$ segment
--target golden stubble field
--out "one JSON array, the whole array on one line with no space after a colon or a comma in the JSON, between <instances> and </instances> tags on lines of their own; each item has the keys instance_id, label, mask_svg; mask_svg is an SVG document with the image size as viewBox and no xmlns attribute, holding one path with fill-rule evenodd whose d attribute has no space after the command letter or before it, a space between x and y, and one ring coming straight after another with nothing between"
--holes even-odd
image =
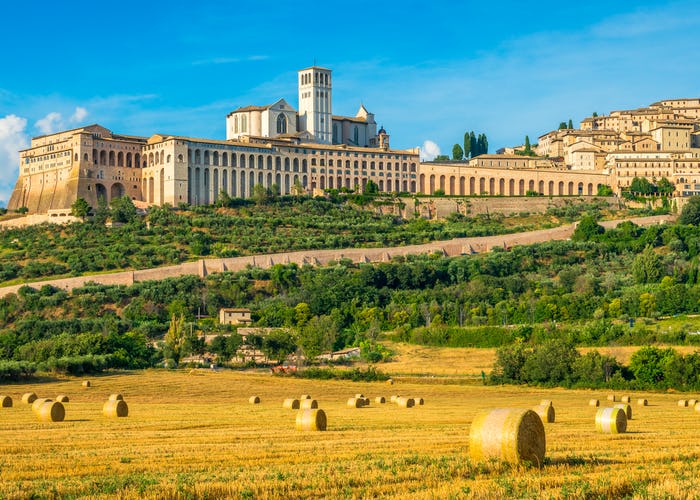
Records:
<instances>
[{"instance_id":1,"label":"golden stubble field","mask_svg":"<svg viewBox=\"0 0 700 500\"><path fill-rule=\"evenodd\" d=\"M0 394L12 395L14 407L0 409L0 498L369 498L373 497L426 498L695 498L700 482L700 412L677 406L678 394L632 393L634 416L625 435L597 435L594 424L595 408L587 406L591 397L606 405L604 392L433 383L432 379L407 383L399 378L395 384L302 380L259 373L151 370L91 377L92 387L82 388L80 379L0 386ZM553 399L558 421L545 425L547 441L546 465L540 470L492 463L475 465L468 459L470 423L478 411L491 408L535 406L543 398ZM295 411L282 409L282 400L309 392L328 414L327 432L296 432ZM20 397L31 390L41 397L70 396L64 423L41 423ZM122 393L129 406L128 418L109 419L101 415L102 403L114 392ZM374 396L394 394L424 397L425 406L408 409L374 403ZM373 400L370 408L346 408L347 399L360 391ZM260 395L262 403L254 406L248 403L250 395ZM635 402L642 397L649 399L649 407L638 407Z\"/></svg>"}]
</instances>

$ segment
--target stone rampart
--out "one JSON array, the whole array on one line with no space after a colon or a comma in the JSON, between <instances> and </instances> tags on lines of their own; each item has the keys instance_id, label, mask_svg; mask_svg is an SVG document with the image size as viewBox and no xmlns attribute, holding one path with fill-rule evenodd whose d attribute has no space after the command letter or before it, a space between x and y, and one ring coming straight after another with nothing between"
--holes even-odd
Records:
<instances>
[{"instance_id":1,"label":"stone rampart","mask_svg":"<svg viewBox=\"0 0 700 500\"><path fill-rule=\"evenodd\" d=\"M267 269L277 264L324 265L330 262L348 259L355 263L386 262L397 256L439 253L446 256L455 256L489 251L495 247L510 248L517 245L525 245L553 240L562 240L570 238L575 228L575 223L565 226L528 232L484 237L462 238L417 245L383 248L356 248L328 250L303 251L219 259L207 259L170 266L144 270L113 273L26 283L26 285L38 289L45 285L51 285L69 292L90 282L107 285L131 285L135 282L158 280L186 275L195 275L203 277L209 274L228 271L240 271L249 266ZM625 219L640 225L653 225L672 220L674 216L655 216ZM0 297L17 292L24 284L0 288ZM608 221L601 224L607 228L615 227L620 221Z\"/></svg>"}]
</instances>

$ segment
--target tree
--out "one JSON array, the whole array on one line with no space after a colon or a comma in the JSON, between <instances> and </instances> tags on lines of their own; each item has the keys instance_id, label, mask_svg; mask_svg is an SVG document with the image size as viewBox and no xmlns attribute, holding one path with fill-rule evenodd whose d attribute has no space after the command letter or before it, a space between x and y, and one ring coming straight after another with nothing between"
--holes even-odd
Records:
<instances>
[{"instance_id":1,"label":"tree","mask_svg":"<svg viewBox=\"0 0 700 500\"><path fill-rule=\"evenodd\" d=\"M94 214L93 221L95 224L104 225L111 213L110 209L104 196L98 196L97 201L97 206Z\"/></svg>"},{"instance_id":2,"label":"tree","mask_svg":"<svg viewBox=\"0 0 700 500\"><path fill-rule=\"evenodd\" d=\"M331 316L325 315L323 316L315 316L309 320L307 324L300 331L299 345L308 357L314 357L324 352L332 350L334 344L338 334L338 329L336 324Z\"/></svg>"},{"instance_id":3,"label":"tree","mask_svg":"<svg viewBox=\"0 0 700 500\"><path fill-rule=\"evenodd\" d=\"M469 132L465 132L463 139L463 154L465 159L469 159L470 157L471 148L471 144Z\"/></svg>"},{"instance_id":4,"label":"tree","mask_svg":"<svg viewBox=\"0 0 700 500\"><path fill-rule=\"evenodd\" d=\"M267 189L264 185L260 184L255 184L253 188L252 198L257 205L264 205L268 203L271 197L271 193L269 189Z\"/></svg>"},{"instance_id":5,"label":"tree","mask_svg":"<svg viewBox=\"0 0 700 500\"><path fill-rule=\"evenodd\" d=\"M525 143L524 147L527 152L531 151L531 147L530 140L528 135L526 135L525 138Z\"/></svg>"},{"instance_id":6,"label":"tree","mask_svg":"<svg viewBox=\"0 0 700 500\"><path fill-rule=\"evenodd\" d=\"M232 199L230 195L224 190L221 190L219 193L215 202L215 206L220 207L227 207L231 206Z\"/></svg>"},{"instance_id":7,"label":"tree","mask_svg":"<svg viewBox=\"0 0 700 500\"><path fill-rule=\"evenodd\" d=\"M135 205L129 196L124 196L113 199L111 203L111 213L113 222L128 223L134 221L137 214Z\"/></svg>"},{"instance_id":8,"label":"tree","mask_svg":"<svg viewBox=\"0 0 700 500\"><path fill-rule=\"evenodd\" d=\"M598 113L594 111L592 114L592 117L598 117Z\"/></svg>"},{"instance_id":9,"label":"tree","mask_svg":"<svg viewBox=\"0 0 700 500\"><path fill-rule=\"evenodd\" d=\"M630 185L629 190L633 193L635 193L643 195L647 194L651 194L655 191L654 186L650 183L648 179L644 177L640 178L638 177L634 177Z\"/></svg>"},{"instance_id":10,"label":"tree","mask_svg":"<svg viewBox=\"0 0 700 500\"><path fill-rule=\"evenodd\" d=\"M678 222L681 224L700 225L700 196L691 196L687 201L683 207Z\"/></svg>"},{"instance_id":11,"label":"tree","mask_svg":"<svg viewBox=\"0 0 700 500\"><path fill-rule=\"evenodd\" d=\"M364 190L364 194L371 195L377 195L379 192L379 188L378 186L373 180L369 179L366 184Z\"/></svg>"},{"instance_id":12,"label":"tree","mask_svg":"<svg viewBox=\"0 0 700 500\"><path fill-rule=\"evenodd\" d=\"M572 241L589 241L593 239L598 235L604 233L605 229L597 223L596 219L592 216L584 216L577 225L572 236Z\"/></svg>"},{"instance_id":13,"label":"tree","mask_svg":"<svg viewBox=\"0 0 700 500\"><path fill-rule=\"evenodd\" d=\"M452 160L462 160L464 155L463 149L460 145L456 143L453 147L452 150Z\"/></svg>"},{"instance_id":14,"label":"tree","mask_svg":"<svg viewBox=\"0 0 700 500\"><path fill-rule=\"evenodd\" d=\"M575 129L574 128L573 124L571 119L570 118L568 122L568 126L567 128L571 130Z\"/></svg>"},{"instance_id":15,"label":"tree","mask_svg":"<svg viewBox=\"0 0 700 500\"><path fill-rule=\"evenodd\" d=\"M675 185L669 181L666 177L662 177L657 183L657 190L659 194L666 195L672 195L675 190Z\"/></svg>"},{"instance_id":16,"label":"tree","mask_svg":"<svg viewBox=\"0 0 700 500\"><path fill-rule=\"evenodd\" d=\"M641 284L650 283L658 283L661 278L662 273L661 266L661 259L654 249L651 245L647 245L643 251L635 258L632 264L632 274L636 282Z\"/></svg>"},{"instance_id":17,"label":"tree","mask_svg":"<svg viewBox=\"0 0 700 500\"><path fill-rule=\"evenodd\" d=\"M170 326L165 336L164 340L165 344L164 348L166 356L172 358L176 364L179 362L183 354L183 349L186 339L184 324L185 324L185 318L183 314L177 317L174 313L171 318Z\"/></svg>"},{"instance_id":18,"label":"tree","mask_svg":"<svg viewBox=\"0 0 700 500\"><path fill-rule=\"evenodd\" d=\"M449 161L449 159L450 159L448 155L439 155L434 158L434 161Z\"/></svg>"},{"instance_id":19,"label":"tree","mask_svg":"<svg viewBox=\"0 0 700 500\"><path fill-rule=\"evenodd\" d=\"M299 179L296 179L293 184L291 188L291 194L298 197L303 196L306 192L306 190Z\"/></svg>"},{"instance_id":20,"label":"tree","mask_svg":"<svg viewBox=\"0 0 700 500\"><path fill-rule=\"evenodd\" d=\"M71 214L75 217L81 218L83 221L88 214L90 209L90 206L86 200L79 196L71 206Z\"/></svg>"},{"instance_id":21,"label":"tree","mask_svg":"<svg viewBox=\"0 0 700 500\"><path fill-rule=\"evenodd\" d=\"M607 185L599 185L597 191L597 196L611 196L613 195L613 191L611 187Z\"/></svg>"},{"instance_id":22,"label":"tree","mask_svg":"<svg viewBox=\"0 0 700 500\"><path fill-rule=\"evenodd\" d=\"M473 131L470 131L470 154L471 158L473 158L479 154L478 149L477 139L476 136Z\"/></svg>"},{"instance_id":23,"label":"tree","mask_svg":"<svg viewBox=\"0 0 700 500\"><path fill-rule=\"evenodd\" d=\"M565 122L560 122L558 129L561 130L567 129L567 123Z\"/></svg>"},{"instance_id":24,"label":"tree","mask_svg":"<svg viewBox=\"0 0 700 500\"><path fill-rule=\"evenodd\" d=\"M281 362L290 354L296 350L297 346L294 338L290 332L286 330L274 330L262 338L262 342L261 349L269 359L274 359Z\"/></svg>"}]
</instances>

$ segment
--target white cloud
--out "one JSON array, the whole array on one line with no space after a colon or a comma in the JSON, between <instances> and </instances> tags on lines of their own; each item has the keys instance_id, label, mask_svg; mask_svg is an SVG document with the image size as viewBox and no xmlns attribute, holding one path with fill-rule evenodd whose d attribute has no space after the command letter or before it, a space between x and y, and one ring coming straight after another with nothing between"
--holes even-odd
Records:
<instances>
[{"instance_id":1,"label":"white cloud","mask_svg":"<svg viewBox=\"0 0 700 500\"><path fill-rule=\"evenodd\" d=\"M81 122L87 117L88 113L87 109L83 107L77 106L73 114L70 118L70 122L74 123L78 123Z\"/></svg>"},{"instance_id":2,"label":"white cloud","mask_svg":"<svg viewBox=\"0 0 700 500\"><path fill-rule=\"evenodd\" d=\"M62 115L57 112L51 112L44 117L40 119L35 123L35 127L43 134L51 134L60 130L63 128L63 124Z\"/></svg>"},{"instance_id":3,"label":"white cloud","mask_svg":"<svg viewBox=\"0 0 700 500\"><path fill-rule=\"evenodd\" d=\"M440 148L434 141L426 140L420 148L420 157L421 161L431 161L436 157L441 154Z\"/></svg>"},{"instance_id":4,"label":"white cloud","mask_svg":"<svg viewBox=\"0 0 700 500\"><path fill-rule=\"evenodd\" d=\"M19 156L18 151L27 147L29 142L28 137L26 132L27 120L12 114L0 119L0 205L5 206L9 199L10 194L18 175L18 164Z\"/></svg>"}]
</instances>

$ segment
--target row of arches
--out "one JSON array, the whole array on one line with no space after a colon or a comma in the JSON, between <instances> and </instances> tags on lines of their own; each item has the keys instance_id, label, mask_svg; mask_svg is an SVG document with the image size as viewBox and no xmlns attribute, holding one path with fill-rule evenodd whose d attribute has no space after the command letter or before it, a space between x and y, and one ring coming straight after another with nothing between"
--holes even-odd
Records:
<instances>
[{"instance_id":1,"label":"row of arches","mask_svg":"<svg viewBox=\"0 0 700 500\"><path fill-rule=\"evenodd\" d=\"M267 188L272 188L274 184L279 190L280 195L292 194L294 186L299 185L302 189L306 190L308 183L308 176L290 173L286 173L258 172L246 170L234 171L227 169L213 169L194 167L188 167L188 183L187 202L193 205L205 205L215 203L222 191L232 197L249 198L253 195L255 185L261 185Z\"/></svg>"},{"instance_id":2,"label":"row of arches","mask_svg":"<svg viewBox=\"0 0 700 500\"><path fill-rule=\"evenodd\" d=\"M211 152L207 150L202 151L199 149L188 149L188 163L196 165L229 167L238 168L248 168L261 170L268 169L266 170L286 171L308 173L308 163L306 159L293 158L269 155L239 154L215 151Z\"/></svg>"},{"instance_id":3,"label":"row of arches","mask_svg":"<svg viewBox=\"0 0 700 500\"><path fill-rule=\"evenodd\" d=\"M370 179L363 177L354 177L354 178L343 176L327 176L329 177L322 176L317 180L312 181L311 188L314 189L318 188L322 190L327 189L341 189L341 188L365 190L367 183ZM375 181L380 192L390 193L395 192L405 192L416 193L416 180L410 180L390 179L382 180Z\"/></svg>"},{"instance_id":4,"label":"row of arches","mask_svg":"<svg viewBox=\"0 0 700 500\"><path fill-rule=\"evenodd\" d=\"M421 193L434 194L437 189L441 190L447 195L478 195L523 196L529 193L537 193L542 195L555 196L578 195L595 195L600 184L595 185L591 182L573 181L538 180L512 179L479 177L451 176L430 174L427 178L425 174L421 174L419 180L419 189Z\"/></svg>"},{"instance_id":5,"label":"row of arches","mask_svg":"<svg viewBox=\"0 0 700 500\"><path fill-rule=\"evenodd\" d=\"M112 151L92 149L92 160L94 165L98 166L126 167L128 168L139 167L141 159L141 155L139 153L135 153L118 151L119 152ZM91 161L87 152L83 154L83 161L87 162ZM75 155L75 161L79 160L77 152ZM144 161L144 167L146 166Z\"/></svg>"}]
</instances>

